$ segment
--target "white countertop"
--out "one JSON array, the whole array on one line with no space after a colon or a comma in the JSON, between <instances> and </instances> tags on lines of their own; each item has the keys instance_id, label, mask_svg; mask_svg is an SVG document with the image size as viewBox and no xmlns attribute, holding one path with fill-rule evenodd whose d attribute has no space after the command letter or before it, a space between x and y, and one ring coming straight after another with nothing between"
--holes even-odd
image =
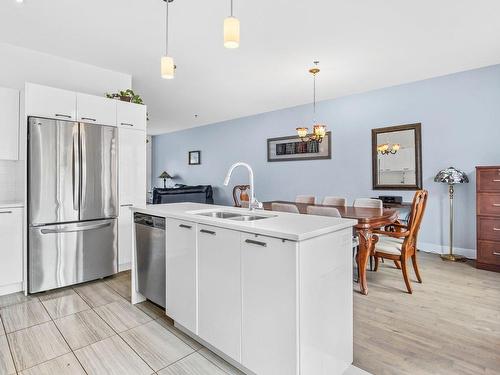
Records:
<instances>
[{"instance_id":1,"label":"white countertop","mask_svg":"<svg viewBox=\"0 0 500 375\"><path fill-rule=\"evenodd\" d=\"M296 241L301 241L343 229L351 227L357 224L357 220L310 215L296 214L272 211L257 210L251 213L248 209L223 206L192 203L171 203L173 204L149 205L146 207L131 207L133 211L149 214L162 217L167 217L226 228L245 232L258 234ZM199 212L220 211L220 210L241 213L267 216L271 216L269 218L246 222L227 219L215 218L196 214Z\"/></svg>"},{"instance_id":2,"label":"white countertop","mask_svg":"<svg viewBox=\"0 0 500 375\"><path fill-rule=\"evenodd\" d=\"M0 201L0 209L11 208L20 208L24 207L24 203L17 201L11 202L13 201Z\"/></svg>"}]
</instances>

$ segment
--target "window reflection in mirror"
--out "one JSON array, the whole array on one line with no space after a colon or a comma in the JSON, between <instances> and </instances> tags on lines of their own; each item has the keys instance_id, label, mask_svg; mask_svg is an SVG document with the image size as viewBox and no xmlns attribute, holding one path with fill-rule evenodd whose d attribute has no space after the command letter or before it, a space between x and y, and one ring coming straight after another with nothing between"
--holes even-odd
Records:
<instances>
[{"instance_id":1,"label":"window reflection in mirror","mask_svg":"<svg viewBox=\"0 0 500 375\"><path fill-rule=\"evenodd\" d=\"M372 162L373 166L373 189L419 189L421 185L420 134L420 124L413 124L372 130L373 158Z\"/></svg>"}]
</instances>

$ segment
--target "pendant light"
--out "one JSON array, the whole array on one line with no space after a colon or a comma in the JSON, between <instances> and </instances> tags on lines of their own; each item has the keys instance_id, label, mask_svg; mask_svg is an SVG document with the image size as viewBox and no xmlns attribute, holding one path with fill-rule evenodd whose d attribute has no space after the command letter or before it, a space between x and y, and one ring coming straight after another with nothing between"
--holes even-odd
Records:
<instances>
[{"instance_id":1,"label":"pendant light","mask_svg":"<svg viewBox=\"0 0 500 375\"><path fill-rule=\"evenodd\" d=\"M169 3L174 0L162 0L166 2L166 30L165 51L165 55L161 59L161 77L164 79L173 79L175 74L175 67L173 58L168 55L168 30L169 24L168 25L169 8Z\"/></svg>"},{"instance_id":2,"label":"pendant light","mask_svg":"<svg viewBox=\"0 0 500 375\"><path fill-rule=\"evenodd\" d=\"M240 24L239 19L233 16L233 0L230 0L231 8L231 12L229 17L224 20L224 47L230 49L234 49L239 47L240 39Z\"/></svg>"},{"instance_id":3,"label":"pendant light","mask_svg":"<svg viewBox=\"0 0 500 375\"><path fill-rule=\"evenodd\" d=\"M308 127L300 127L296 128L297 133L300 139L305 142L312 141L316 141L321 143L323 139L326 135L326 125L316 123L315 117L316 115L316 75L321 71L317 66L319 63L319 61L314 61L314 67L308 70L313 76L313 116L314 114L313 123L313 130L312 134L308 135Z\"/></svg>"}]
</instances>

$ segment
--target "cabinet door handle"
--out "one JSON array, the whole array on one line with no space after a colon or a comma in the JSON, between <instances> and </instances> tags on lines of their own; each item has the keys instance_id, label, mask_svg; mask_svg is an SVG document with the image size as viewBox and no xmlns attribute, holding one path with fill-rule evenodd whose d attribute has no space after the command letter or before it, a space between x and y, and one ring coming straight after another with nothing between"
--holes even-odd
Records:
<instances>
[{"instance_id":1,"label":"cabinet door handle","mask_svg":"<svg viewBox=\"0 0 500 375\"><path fill-rule=\"evenodd\" d=\"M500 252L493 252L493 255L498 256L500 256Z\"/></svg>"},{"instance_id":2,"label":"cabinet door handle","mask_svg":"<svg viewBox=\"0 0 500 375\"><path fill-rule=\"evenodd\" d=\"M134 125L135 124L121 122L121 125L126 126L128 126L133 127Z\"/></svg>"},{"instance_id":3,"label":"cabinet door handle","mask_svg":"<svg viewBox=\"0 0 500 375\"><path fill-rule=\"evenodd\" d=\"M188 229L192 229L192 226L187 225L183 224L180 224L179 227L182 228Z\"/></svg>"},{"instance_id":4,"label":"cabinet door handle","mask_svg":"<svg viewBox=\"0 0 500 375\"><path fill-rule=\"evenodd\" d=\"M120 205L120 207L131 207L134 205L132 204L122 204L124 205Z\"/></svg>"},{"instance_id":5,"label":"cabinet door handle","mask_svg":"<svg viewBox=\"0 0 500 375\"><path fill-rule=\"evenodd\" d=\"M493 227L493 231L500 231L500 228Z\"/></svg>"},{"instance_id":6,"label":"cabinet door handle","mask_svg":"<svg viewBox=\"0 0 500 375\"><path fill-rule=\"evenodd\" d=\"M202 233L213 235L216 235L216 233L217 232L208 230L202 229L199 231Z\"/></svg>"},{"instance_id":7,"label":"cabinet door handle","mask_svg":"<svg viewBox=\"0 0 500 375\"><path fill-rule=\"evenodd\" d=\"M495 206L493 207L500 207L500 203L495 203L491 205Z\"/></svg>"},{"instance_id":8,"label":"cabinet door handle","mask_svg":"<svg viewBox=\"0 0 500 375\"><path fill-rule=\"evenodd\" d=\"M57 113L56 112L55 117L61 117L71 119L72 117L73 116L63 114L59 114Z\"/></svg>"},{"instance_id":9,"label":"cabinet door handle","mask_svg":"<svg viewBox=\"0 0 500 375\"><path fill-rule=\"evenodd\" d=\"M500 182L500 179L493 179L493 182Z\"/></svg>"},{"instance_id":10,"label":"cabinet door handle","mask_svg":"<svg viewBox=\"0 0 500 375\"><path fill-rule=\"evenodd\" d=\"M265 242L257 241L249 239L246 239L245 242L251 244L257 245L260 246L267 247L267 244Z\"/></svg>"},{"instance_id":11,"label":"cabinet door handle","mask_svg":"<svg viewBox=\"0 0 500 375\"><path fill-rule=\"evenodd\" d=\"M81 120L86 120L96 122L97 120L93 118L86 117L82 117Z\"/></svg>"},{"instance_id":12,"label":"cabinet door handle","mask_svg":"<svg viewBox=\"0 0 500 375\"><path fill-rule=\"evenodd\" d=\"M13 212L11 211L0 211L0 214L10 214Z\"/></svg>"}]
</instances>

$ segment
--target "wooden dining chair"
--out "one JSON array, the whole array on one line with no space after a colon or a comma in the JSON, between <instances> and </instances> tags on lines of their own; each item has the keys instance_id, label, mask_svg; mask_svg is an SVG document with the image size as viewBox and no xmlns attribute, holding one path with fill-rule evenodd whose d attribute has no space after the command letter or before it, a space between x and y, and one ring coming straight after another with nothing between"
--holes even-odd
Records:
<instances>
[{"instance_id":1,"label":"wooden dining chair","mask_svg":"<svg viewBox=\"0 0 500 375\"><path fill-rule=\"evenodd\" d=\"M339 206L346 206L346 198L340 197L330 196L326 196L323 200L322 204L324 205Z\"/></svg>"},{"instance_id":2,"label":"wooden dining chair","mask_svg":"<svg viewBox=\"0 0 500 375\"><path fill-rule=\"evenodd\" d=\"M292 205L294 204L276 203L272 203L271 207L272 211L276 211L292 213L300 213L297 207L298 206Z\"/></svg>"},{"instance_id":3,"label":"wooden dining chair","mask_svg":"<svg viewBox=\"0 0 500 375\"><path fill-rule=\"evenodd\" d=\"M374 256L375 258L375 267L374 272L378 270L379 258L393 260L397 268L401 268L408 293L412 293L410 281L408 277L407 264L407 260L411 258L415 274L419 283L423 283L419 272L416 255L417 249L417 239L422 219L425 211L428 195L426 190L416 191L413 201L409 220L407 225L396 222L389 227L390 230L374 230L373 233L378 236L378 240L375 244Z\"/></svg>"},{"instance_id":4,"label":"wooden dining chair","mask_svg":"<svg viewBox=\"0 0 500 375\"><path fill-rule=\"evenodd\" d=\"M356 207L374 208L378 208L382 209L383 207L383 203L380 199L364 198L358 198L354 200L353 206Z\"/></svg>"},{"instance_id":5,"label":"wooden dining chair","mask_svg":"<svg viewBox=\"0 0 500 375\"><path fill-rule=\"evenodd\" d=\"M248 207L250 185L235 185L233 189L233 195L234 207Z\"/></svg>"},{"instance_id":6,"label":"wooden dining chair","mask_svg":"<svg viewBox=\"0 0 500 375\"><path fill-rule=\"evenodd\" d=\"M307 209L307 214L314 215L323 216L336 217L340 218L342 216L341 215L338 209L334 207L330 207L312 206L308 206Z\"/></svg>"},{"instance_id":7,"label":"wooden dining chair","mask_svg":"<svg viewBox=\"0 0 500 375\"><path fill-rule=\"evenodd\" d=\"M297 195L295 201L296 203L315 204L316 199L315 196L299 195Z\"/></svg>"}]
</instances>

